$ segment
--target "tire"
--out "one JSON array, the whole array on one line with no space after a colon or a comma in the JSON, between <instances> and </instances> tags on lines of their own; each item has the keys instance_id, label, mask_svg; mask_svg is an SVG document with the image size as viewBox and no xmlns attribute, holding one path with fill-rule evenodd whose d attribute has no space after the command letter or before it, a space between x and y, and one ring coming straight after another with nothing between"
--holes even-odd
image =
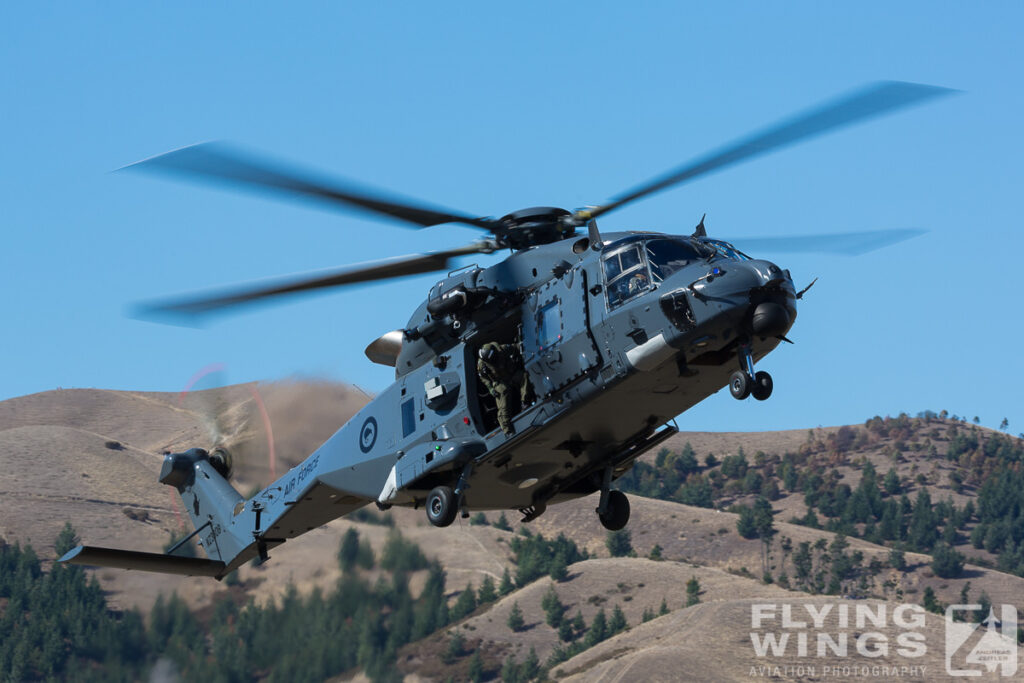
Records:
<instances>
[{"instance_id":1,"label":"tire","mask_svg":"<svg viewBox=\"0 0 1024 683\"><path fill-rule=\"evenodd\" d=\"M743 371L737 371L732 374L729 381L729 389L732 396L738 400L744 400L750 395L752 387L752 382L750 377Z\"/></svg>"},{"instance_id":2,"label":"tire","mask_svg":"<svg viewBox=\"0 0 1024 683\"><path fill-rule=\"evenodd\" d=\"M431 490L426 499L426 515L431 524L438 527L445 527L450 525L454 520L458 511L455 502L455 494L449 486L438 486Z\"/></svg>"},{"instance_id":3,"label":"tire","mask_svg":"<svg viewBox=\"0 0 1024 683\"><path fill-rule=\"evenodd\" d=\"M756 400L763 401L771 396L773 389L773 381L770 374L764 371L760 371L756 373L754 380L754 385L752 388L752 394Z\"/></svg>"},{"instance_id":4,"label":"tire","mask_svg":"<svg viewBox=\"0 0 1024 683\"><path fill-rule=\"evenodd\" d=\"M599 515L600 522L605 528L611 531L615 531L620 530L627 525L630 515L630 505L627 496L619 490L611 490L609 493L605 515Z\"/></svg>"}]
</instances>

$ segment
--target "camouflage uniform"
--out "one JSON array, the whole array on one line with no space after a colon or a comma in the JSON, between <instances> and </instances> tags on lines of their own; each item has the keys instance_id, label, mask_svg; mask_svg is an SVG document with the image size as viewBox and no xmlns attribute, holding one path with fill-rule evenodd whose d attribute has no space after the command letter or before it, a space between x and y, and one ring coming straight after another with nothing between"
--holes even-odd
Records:
<instances>
[{"instance_id":1,"label":"camouflage uniform","mask_svg":"<svg viewBox=\"0 0 1024 683\"><path fill-rule=\"evenodd\" d=\"M477 370L480 380L496 401L498 422L505 434L510 435L514 433L512 417L519 412L519 408L532 403L534 399L534 392L523 367L522 359L515 345L490 342L480 348L481 355L491 355L488 359L478 358ZM517 386L520 405L513 406L516 397L513 391Z\"/></svg>"}]
</instances>

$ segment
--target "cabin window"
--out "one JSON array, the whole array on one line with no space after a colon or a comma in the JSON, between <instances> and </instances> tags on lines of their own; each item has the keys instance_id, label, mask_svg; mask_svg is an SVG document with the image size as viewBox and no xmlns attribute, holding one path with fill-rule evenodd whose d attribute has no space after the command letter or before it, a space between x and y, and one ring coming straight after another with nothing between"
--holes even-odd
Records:
<instances>
[{"instance_id":1,"label":"cabin window","mask_svg":"<svg viewBox=\"0 0 1024 683\"><path fill-rule=\"evenodd\" d=\"M401 404L402 423L403 433L403 437L407 437L415 431L416 425L414 399L409 399Z\"/></svg>"},{"instance_id":2,"label":"cabin window","mask_svg":"<svg viewBox=\"0 0 1024 683\"><path fill-rule=\"evenodd\" d=\"M649 289L651 285L646 262L641 251L644 247L639 244L634 244L604 257L604 270L607 287L609 308L613 308Z\"/></svg>"},{"instance_id":3,"label":"cabin window","mask_svg":"<svg viewBox=\"0 0 1024 683\"><path fill-rule=\"evenodd\" d=\"M561 338L561 334L562 330L559 303L559 299L555 298L550 302L544 305L537 314L538 326L538 347L543 350L557 343Z\"/></svg>"}]
</instances>

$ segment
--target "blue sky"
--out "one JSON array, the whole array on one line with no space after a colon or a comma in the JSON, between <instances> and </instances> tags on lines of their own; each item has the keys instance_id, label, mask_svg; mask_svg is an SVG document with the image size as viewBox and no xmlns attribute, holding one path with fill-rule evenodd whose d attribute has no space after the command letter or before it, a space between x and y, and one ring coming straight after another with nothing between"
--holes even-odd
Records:
<instances>
[{"instance_id":1,"label":"blue sky","mask_svg":"<svg viewBox=\"0 0 1024 683\"><path fill-rule=\"evenodd\" d=\"M772 255L801 285L818 276L790 336L797 342L761 362L776 378L772 400L738 403L722 391L679 419L683 429L752 430L861 422L872 415L944 409L1023 432L1020 281L1022 168L1021 3L583 3L287 3L112 3L4 3L0 9L2 283L6 308L0 399L64 386L179 391L199 368L221 361L231 382L302 375L344 379L373 393L391 382L391 370L366 361L361 350L377 335L402 326L435 279L428 276L319 296L221 319L203 329L175 328L125 317L133 302L253 279L463 244L478 236L473 229L451 226L418 231L307 205L111 170L154 154L203 140L224 139L281 159L474 214L498 216L524 206L595 204L687 160L817 102L880 79L906 80L960 89L964 93L779 152L637 203L600 221L604 230L638 228L688 233L704 211L711 234L726 237L921 227L927 235L860 257Z\"/></svg>"}]
</instances>

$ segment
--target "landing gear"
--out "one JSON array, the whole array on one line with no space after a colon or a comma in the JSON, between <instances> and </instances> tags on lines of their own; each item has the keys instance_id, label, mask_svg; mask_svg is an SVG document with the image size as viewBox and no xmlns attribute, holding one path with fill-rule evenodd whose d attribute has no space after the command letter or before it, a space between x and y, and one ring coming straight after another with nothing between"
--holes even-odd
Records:
<instances>
[{"instance_id":1,"label":"landing gear","mask_svg":"<svg viewBox=\"0 0 1024 683\"><path fill-rule=\"evenodd\" d=\"M438 527L447 527L455 520L459 505L454 491L449 486L438 486L431 490L426 499L426 511L427 517L431 524Z\"/></svg>"},{"instance_id":2,"label":"landing gear","mask_svg":"<svg viewBox=\"0 0 1024 683\"><path fill-rule=\"evenodd\" d=\"M615 531L620 530L627 525L630 515L630 505L627 496L619 490L613 490L608 492L608 498L604 513L598 513L601 524L607 529L611 531Z\"/></svg>"},{"instance_id":3,"label":"landing gear","mask_svg":"<svg viewBox=\"0 0 1024 683\"><path fill-rule=\"evenodd\" d=\"M773 388L773 382L771 376L767 372L761 371L755 373L749 341L740 344L738 352L740 364L742 369L735 372L730 376L729 387L731 395L738 400L743 400L752 394L756 400L763 401L771 396Z\"/></svg>"},{"instance_id":4,"label":"landing gear","mask_svg":"<svg viewBox=\"0 0 1024 683\"><path fill-rule=\"evenodd\" d=\"M599 506L596 511L603 526L610 531L616 531L625 527L630 517L630 507L628 499L621 491L610 489L612 477L612 467L606 467L603 473Z\"/></svg>"},{"instance_id":5,"label":"landing gear","mask_svg":"<svg viewBox=\"0 0 1024 683\"><path fill-rule=\"evenodd\" d=\"M754 383L751 392L755 399L761 401L765 400L771 396L773 388L773 382L770 374L763 371L758 371L754 377Z\"/></svg>"},{"instance_id":6,"label":"landing gear","mask_svg":"<svg viewBox=\"0 0 1024 683\"><path fill-rule=\"evenodd\" d=\"M729 389L732 396L738 400L744 400L750 395L753 383L749 375L743 371L736 371L731 376L729 382Z\"/></svg>"}]
</instances>

